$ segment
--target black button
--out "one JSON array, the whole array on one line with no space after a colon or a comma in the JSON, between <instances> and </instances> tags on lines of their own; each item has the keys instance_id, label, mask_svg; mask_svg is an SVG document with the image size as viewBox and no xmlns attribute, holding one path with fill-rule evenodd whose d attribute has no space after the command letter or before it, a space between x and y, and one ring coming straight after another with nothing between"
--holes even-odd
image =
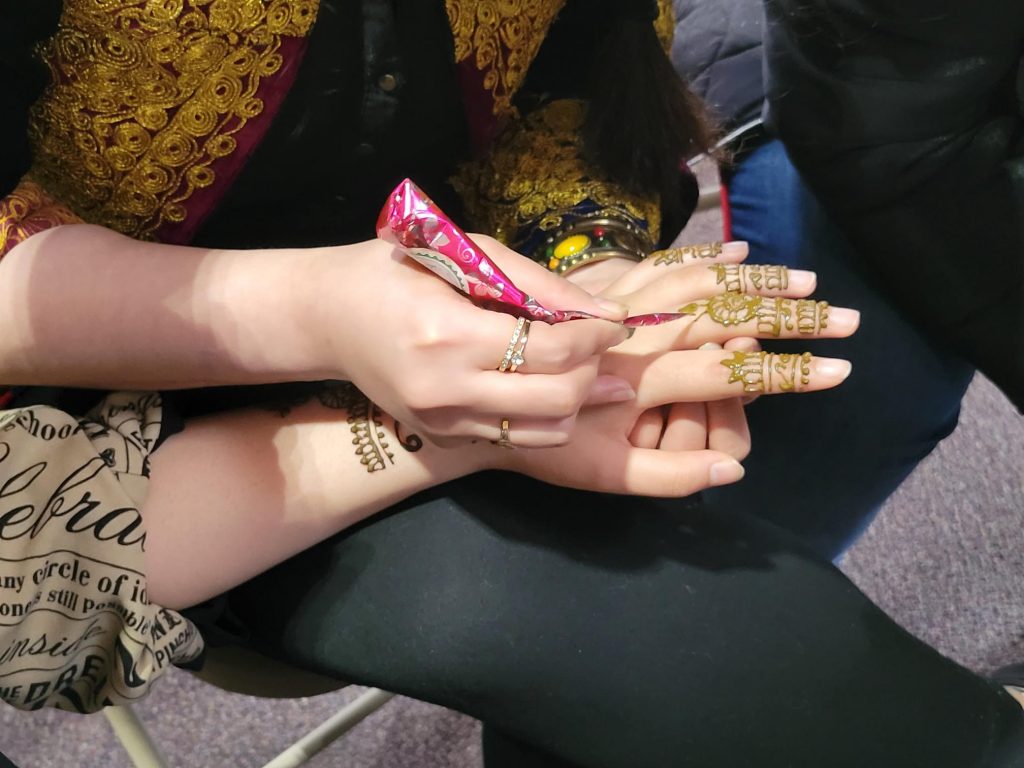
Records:
<instances>
[{"instance_id":1,"label":"black button","mask_svg":"<svg viewBox=\"0 0 1024 768\"><path fill-rule=\"evenodd\" d=\"M358 157L366 158L369 157L375 153L375 149L374 145L368 142L362 142L355 147L354 152Z\"/></svg>"}]
</instances>

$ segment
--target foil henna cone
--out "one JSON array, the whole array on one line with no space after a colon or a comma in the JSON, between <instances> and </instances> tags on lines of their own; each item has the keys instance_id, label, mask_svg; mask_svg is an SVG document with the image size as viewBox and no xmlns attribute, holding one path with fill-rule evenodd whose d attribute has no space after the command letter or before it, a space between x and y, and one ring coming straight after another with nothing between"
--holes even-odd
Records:
<instances>
[{"instance_id":1,"label":"foil henna cone","mask_svg":"<svg viewBox=\"0 0 1024 768\"><path fill-rule=\"evenodd\" d=\"M484 305L507 313L553 324L576 319L596 319L595 315L580 311L548 309L517 287L487 255L411 180L406 179L391 193L382 210L377 222L378 237L399 247L409 256L471 298ZM623 322L629 326L652 325L682 316L677 314L637 315Z\"/></svg>"}]
</instances>

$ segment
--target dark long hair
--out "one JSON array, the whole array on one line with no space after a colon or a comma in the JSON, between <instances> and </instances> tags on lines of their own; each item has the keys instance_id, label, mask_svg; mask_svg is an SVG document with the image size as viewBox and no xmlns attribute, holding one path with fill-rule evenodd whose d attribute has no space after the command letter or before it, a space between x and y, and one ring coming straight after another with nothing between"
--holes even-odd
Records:
<instances>
[{"instance_id":1,"label":"dark long hair","mask_svg":"<svg viewBox=\"0 0 1024 768\"><path fill-rule=\"evenodd\" d=\"M606 14L606 22L599 26L590 67L588 89L589 105L583 135L587 158L633 192L656 192L669 200L678 187L679 163L712 148L715 135L711 120L702 102L689 88L677 72L658 38L653 23L657 15L657 3L652 0L604 0L593 4Z\"/></svg>"},{"instance_id":2,"label":"dark long hair","mask_svg":"<svg viewBox=\"0 0 1024 768\"><path fill-rule=\"evenodd\" d=\"M669 220L681 204L680 162L711 149L716 139L716 129L702 101L693 93L675 69L656 32L654 22L658 15L658 0L569 0L547 38L531 70L534 94L543 89L551 97L584 97L589 103L583 131L585 158L631 192L659 195ZM579 62L579 68L565 68L565 61Z\"/></svg>"}]
</instances>

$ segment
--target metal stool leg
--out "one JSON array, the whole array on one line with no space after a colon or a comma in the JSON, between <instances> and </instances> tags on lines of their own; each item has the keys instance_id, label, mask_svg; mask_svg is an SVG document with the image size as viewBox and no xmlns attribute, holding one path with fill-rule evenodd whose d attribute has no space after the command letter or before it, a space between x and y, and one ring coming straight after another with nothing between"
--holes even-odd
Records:
<instances>
[{"instance_id":1,"label":"metal stool leg","mask_svg":"<svg viewBox=\"0 0 1024 768\"><path fill-rule=\"evenodd\" d=\"M263 766L263 768L294 768L305 763L313 756L339 738L368 716L377 710L393 697L393 693L371 688L326 721Z\"/></svg>"},{"instance_id":2,"label":"metal stool leg","mask_svg":"<svg viewBox=\"0 0 1024 768\"><path fill-rule=\"evenodd\" d=\"M135 768L168 768L166 761L152 740L144 725L131 707L124 706L106 707L103 711L116 736L128 754Z\"/></svg>"}]
</instances>

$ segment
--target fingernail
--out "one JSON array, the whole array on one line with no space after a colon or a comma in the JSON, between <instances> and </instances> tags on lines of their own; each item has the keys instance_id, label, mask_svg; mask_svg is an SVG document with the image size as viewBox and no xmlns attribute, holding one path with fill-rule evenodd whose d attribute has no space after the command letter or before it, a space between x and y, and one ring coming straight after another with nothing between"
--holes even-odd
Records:
<instances>
[{"instance_id":1,"label":"fingernail","mask_svg":"<svg viewBox=\"0 0 1024 768\"><path fill-rule=\"evenodd\" d=\"M592 387L589 400L591 404L621 402L632 400L636 397L636 392L626 380L613 376L599 376Z\"/></svg>"},{"instance_id":2,"label":"fingernail","mask_svg":"<svg viewBox=\"0 0 1024 768\"><path fill-rule=\"evenodd\" d=\"M817 281L817 276L815 272L804 270L789 270L788 277L789 289L798 292L803 292L810 293L816 287Z\"/></svg>"},{"instance_id":3,"label":"fingernail","mask_svg":"<svg viewBox=\"0 0 1024 768\"><path fill-rule=\"evenodd\" d=\"M613 319L620 320L625 318L628 312L628 308L624 305L618 302L601 298L597 298L594 302L605 311L613 316L608 319Z\"/></svg>"},{"instance_id":4,"label":"fingernail","mask_svg":"<svg viewBox=\"0 0 1024 768\"><path fill-rule=\"evenodd\" d=\"M719 350L723 348L719 344L712 342L708 342L697 348L700 350Z\"/></svg>"},{"instance_id":5,"label":"fingernail","mask_svg":"<svg viewBox=\"0 0 1024 768\"><path fill-rule=\"evenodd\" d=\"M749 254L749 244L745 241L731 241L722 244L722 254L728 256L743 256Z\"/></svg>"},{"instance_id":6,"label":"fingernail","mask_svg":"<svg viewBox=\"0 0 1024 768\"><path fill-rule=\"evenodd\" d=\"M828 358L815 358L815 372L820 378L836 381L843 381L849 376L852 370L852 364L848 361L840 359Z\"/></svg>"},{"instance_id":7,"label":"fingernail","mask_svg":"<svg viewBox=\"0 0 1024 768\"><path fill-rule=\"evenodd\" d=\"M828 325L834 330L851 333L859 327L861 313L857 310L837 307L830 307L828 317Z\"/></svg>"},{"instance_id":8,"label":"fingernail","mask_svg":"<svg viewBox=\"0 0 1024 768\"><path fill-rule=\"evenodd\" d=\"M716 462L710 469L710 483L714 486L723 485L739 481L744 476L745 471L742 465L738 462L734 460Z\"/></svg>"}]
</instances>

